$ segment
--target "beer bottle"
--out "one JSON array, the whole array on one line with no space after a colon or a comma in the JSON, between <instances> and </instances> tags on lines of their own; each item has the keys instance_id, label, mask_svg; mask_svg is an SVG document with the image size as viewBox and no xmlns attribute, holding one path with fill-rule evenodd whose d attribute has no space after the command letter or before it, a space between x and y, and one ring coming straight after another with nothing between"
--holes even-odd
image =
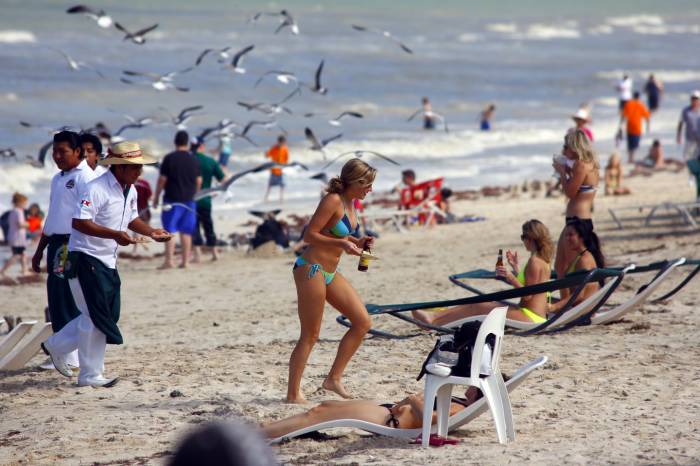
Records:
<instances>
[{"instance_id":1,"label":"beer bottle","mask_svg":"<svg viewBox=\"0 0 700 466\"><path fill-rule=\"evenodd\" d=\"M362 255L359 260L358 267L358 271L365 272L368 270L369 264L370 261L368 257ZM363 253L366 252L371 253L370 249L366 243L363 249Z\"/></svg>"},{"instance_id":2,"label":"beer bottle","mask_svg":"<svg viewBox=\"0 0 700 466\"><path fill-rule=\"evenodd\" d=\"M503 254L502 249L499 249L496 263L496 267L501 267L504 265L503 260ZM505 278L501 276L496 276L497 281L498 280L505 281Z\"/></svg>"}]
</instances>

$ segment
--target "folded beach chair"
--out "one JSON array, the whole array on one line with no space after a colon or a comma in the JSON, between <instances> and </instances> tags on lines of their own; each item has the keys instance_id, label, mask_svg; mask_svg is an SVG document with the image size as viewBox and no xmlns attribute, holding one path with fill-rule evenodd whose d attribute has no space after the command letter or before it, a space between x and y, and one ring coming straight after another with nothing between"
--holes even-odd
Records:
<instances>
[{"instance_id":1,"label":"folded beach chair","mask_svg":"<svg viewBox=\"0 0 700 466\"><path fill-rule=\"evenodd\" d=\"M273 444L298 437L307 433L339 428L352 428L376 434L399 438L413 439L422 433L422 428L410 429L391 428L386 426L353 419L343 419L324 422L286 434L269 442ZM447 426L447 431L454 431L481 415L489 409L486 398L482 397L448 419ZM518 369L504 385L509 393L516 389L534 370L544 365L548 359L545 355L526 364ZM437 425L431 426L431 432L437 432Z\"/></svg>"},{"instance_id":2,"label":"folded beach chair","mask_svg":"<svg viewBox=\"0 0 700 466\"><path fill-rule=\"evenodd\" d=\"M51 323L48 322L43 324L35 325L39 330L21 339L8 354L4 355L0 360L0 370L16 370L21 368L39 352L41 343L53 334Z\"/></svg>"},{"instance_id":3,"label":"folded beach chair","mask_svg":"<svg viewBox=\"0 0 700 466\"><path fill-rule=\"evenodd\" d=\"M662 296L651 301L654 303L658 303L666 300L670 298L680 291L684 287L700 272L700 260L694 259L686 259L684 263L679 265L684 267L686 266L690 266L694 267L682 281L675 287L673 289Z\"/></svg>"},{"instance_id":4,"label":"folded beach chair","mask_svg":"<svg viewBox=\"0 0 700 466\"><path fill-rule=\"evenodd\" d=\"M686 224L691 226L696 229L700 227L690 211L694 209L700 209L700 202L679 203L677 202L664 202L656 204L610 208L608 210L613 220L619 229L623 229L622 220L618 214L623 211L637 211L640 213L648 209L648 212L644 218L644 226L650 225L652 220L657 217L661 209L665 211L674 211L684 220Z\"/></svg>"},{"instance_id":5,"label":"folded beach chair","mask_svg":"<svg viewBox=\"0 0 700 466\"><path fill-rule=\"evenodd\" d=\"M505 325L512 325L517 335L526 335L548 331L565 324L581 316L590 314L598 310L618 286L627 270L601 269L594 269L590 271L585 271L569 274L564 278L526 287L516 288L485 294L472 287L468 288L479 294L475 296L450 300L384 305L366 304L367 311L371 315L388 314L422 328L429 329L444 333L454 333L454 328L450 327L429 325L404 314L409 311L478 303L494 301L509 305L516 305L505 300L533 294L558 290L564 288L576 287L566 304L560 311L552 315L543 323L525 323L507 320ZM602 288L578 305L573 304L584 287L589 283L613 277ZM408 338L421 334L398 335L373 328L368 333L377 336L397 339ZM336 320L343 326L351 327L350 321L343 316L338 316ZM461 321L474 320L483 320L484 316L478 316Z\"/></svg>"}]
</instances>

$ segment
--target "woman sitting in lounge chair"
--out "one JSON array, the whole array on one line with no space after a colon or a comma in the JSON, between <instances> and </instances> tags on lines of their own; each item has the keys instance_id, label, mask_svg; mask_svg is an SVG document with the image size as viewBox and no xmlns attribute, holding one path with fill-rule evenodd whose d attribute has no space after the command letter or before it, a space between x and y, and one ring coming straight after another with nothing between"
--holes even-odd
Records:
<instances>
[{"instance_id":1,"label":"woman sitting in lounge chair","mask_svg":"<svg viewBox=\"0 0 700 466\"><path fill-rule=\"evenodd\" d=\"M273 422L262 426L263 433L267 438L274 439L295 431L324 422L343 419L353 419L394 428L407 429L414 429L422 427L423 405L423 393L411 395L395 404L378 404L370 400L326 401L307 411L288 418ZM465 398L452 397L452 402L450 408L450 416L454 415L481 397L481 391L475 387L469 387L465 393ZM434 412L432 422L436 423L436 416Z\"/></svg>"},{"instance_id":2,"label":"woman sitting in lounge chair","mask_svg":"<svg viewBox=\"0 0 700 466\"><path fill-rule=\"evenodd\" d=\"M596 234L592 229L592 223L574 217L568 221L563 233L563 246L567 248L566 255L574 258L569 263L565 271L566 274L581 271L605 267L605 260L600 247L600 243ZM547 304L547 312L557 312L569 301L565 298L573 294L576 288L561 289L562 299L555 303ZM578 304L589 297L599 289L599 283L593 282L586 285L576 298L574 304Z\"/></svg>"},{"instance_id":3,"label":"woman sitting in lounge chair","mask_svg":"<svg viewBox=\"0 0 700 466\"><path fill-rule=\"evenodd\" d=\"M553 256L553 244L549 231L545 225L539 221L533 219L523 224L521 238L525 248L532 254L523 269L519 269L517 254L507 251L507 259L512 268L512 272L503 266L496 267L496 273L502 280L516 288L539 284L549 280L551 275L551 268L550 264ZM486 315L494 308L502 305L497 302L486 302L468 305L462 305L440 311L412 311L413 318L431 325L441 326L457 320L479 315ZM507 319L539 323L546 321L547 296L545 292L522 297L517 307L510 306L507 313Z\"/></svg>"}]
</instances>

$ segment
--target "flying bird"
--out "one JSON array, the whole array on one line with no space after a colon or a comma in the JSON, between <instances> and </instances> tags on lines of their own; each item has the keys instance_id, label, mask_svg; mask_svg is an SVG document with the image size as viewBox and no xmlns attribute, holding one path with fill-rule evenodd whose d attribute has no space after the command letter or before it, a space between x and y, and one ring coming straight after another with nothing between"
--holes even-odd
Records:
<instances>
[{"instance_id":1,"label":"flying bird","mask_svg":"<svg viewBox=\"0 0 700 466\"><path fill-rule=\"evenodd\" d=\"M50 134L54 134L61 131L70 130L74 130L77 128L70 126L63 126L56 128L44 125L40 125L32 123L25 121L19 121L20 126L27 128L32 128L41 129L46 131Z\"/></svg>"},{"instance_id":2,"label":"flying bird","mask_svg":"<svg viewBox=\"0 0 700 466\"><path fill-rule=\"evenodd\" d=\"M101 77L103 78L105 77L99 70L92 66L84 62L75 60L72 57L62 50L51 47L47 47L51 50L62 55L65 59L70 69L77 71L83 68L93 71Z\"/></svg>"},{"instance_id":3,"label":"flying bird","mask_svg":"<svg viewBox=\"0 0 700 466\"><path fill-rule=\"evenodd\" d=\"M313 92L320 93L318 94L325 95L328 91L328 89L322 86L321 81L321 74L323 70L324 66L324 60L322 60L319 65L315 73L314 85L308 88Z\"/></svg>"},{"instance_id":4,"label":"flying bird","mask_svg":"<svg viewBox=\"0 0 700 466\"><path fill-rule=\"evenodd\" d=\"M291 72L276 70L272 70L266 72L260 76L253 86L256 87L268 76L274 76L280 82L284 84L288 84L293 82L298 84L298 78Z\"/></svg>"},{"instance_id":5,"label":"flying bird","mask_svg":"<svg viewBox=\"0 0 700 466\"><path fill-rule=\"evenodd\" d=\"M254 120L247 123L243 130L241 134L245 136L254 126L260 126L267 130L270 130L276 127L280 129L283 134L287 135L287 131L281 126L277 120L263 121L256 121Z\"/></svg>"},{"instance_id":6,"label":"flying bird","mask_svg":"<svg viewBox=\"0 0 700 466\"><path fill-rule=\"evenodd\" d=\"M188 92L190 88L178 86L172 82L175 76L191 71L194 67L189 67L182 70L170 72L165 74L161 74L149 72L142 72L126 70L122 73L128 76L145 78L150 81L150 85L155 89L159 91L163 91L169 89L175 89L182 92ZM126 84L136 84L135 82L129 79L123 77L119 80Z\"/></svg>"},{"instance_id":7,"label":"flying bird","mask_svg":"<svg viewBox=\"0 0 700 466\"><path fill-rule=\"evenodd\" d=\"M252 16L248 21L249 23L258 21L262 16L275 16L280 18L280 24L274 32L276 34L286 27L289 27L291 31L294 35L299 35L299 29L297 23L287 10L282 10L279 12L271 13L263 12L259 12Z\"/></svg>"},{"instance_id":8,"label":"flying bird","mask_svg":"<svg viewBox=\"0 0 700 466\"><path fill-rule=\"evenodd\" d=\"M198 115L194 113L204 108L202 105L197 105L183 108L176 117L171 113L164 107L158 107L167 113L170 118L173 125L177 127L177 129L182 130L186 129L186 124L192 117Z\"/></svg>"},{"instance_id":9,"label":"flying bird","mask_svg":"<svg viewBox=\"0 0 700 466\"><path fill-rule=\"evenodd\" d=\"M400 164L387 156L380 153L374 151L364 150L354 150L356 151L351 151L340 154L324 166L323 166L321 170L325 170L334 163L341 158L351 154L358 158L361 158L365 155L370 155L378 157L392 164L396 165L400 165Z\"/></svg>"},{"instance_id":10,"label":"flying bird","mask_svg":"<svg viewBox=\"0 0 700 466\"><path fill-rule=\"evenodd\" d=\"M390 33L391 32L386 31L362 26L353 24L352 28L358 31L365 32L370 32L378 34L391 40L397 43L405 52L409 54L413 54L413 51L399 40Z\"/></svg>"},{"instance_id":11,"label":"flying bird","mask_svg":"<svg viewBox=\"0 0 700 466\"><path fill-rule=\"evenodd\" d=\"M115 22L115 28L124 33L125 35L123 39L124 41L129 40L138 45L143 45L146 41L145 35L150 32L154 30L158 27L158 23L135 32L130 32L119 23Z\"/></svg>"},{"instance_id":12,"label":"flying bird","mask_svg":"<svg viewBox=\"0 0 700 466\"><path fill-rule=\"evenodd\" d=\"M409 122L413 120L417 116L422 114L425 118L434 118L438 120L443 124L445 132L449 132L448 125L446 119L441 115L432 111L432 110L427 111L421 107L409 117L406 121Z\"/></svg>"},{"instance_id":13,"label":"flying bird","mask_svg":"<svg viewBox=\"0 0 700 466\"><path fill-rule=\"evenodd\" d=\"M14 149L10 147L6 148L4 148L0 149L0 157L5 158L16 157L16 153Z\"/></svg>"},{"instance_id":14,"label":"flying bird","mask_svg":"<svg viewBox=\"0 0 700 466\"><path fill-rule=\"evenodd\" d=\"M202 190L196 193L193 200L197 201L206 197L213 197L227 192L233 183L244 176L252 173L256 173L276 167L287 167L298 166L305 170L309 170L306 166L298 162L292 162L288 164L280 164L273 162L267 162L246 170L234 174L218 185L214 187Z\"/></svg>"},{"instance_id":15,"label":"flying bird","mask_svg":"<svg viewBox=\"0 0 700 466\"><path fill-rule=\"evenodd\" d=\"M342 137L342 133L338 134L326 139L318 139L310 128L306 126L305 131L305 136L307 140L311 143L311 150L319 151L323 153L325 160L325 155L324 148L331 142L341 137Z\"/></svg>"},{"instance_id":16,"label":"flying bird","mask_svg":"<svg viewBox=\"0 0 700 466\"><path fill-rule=\"evenodd\" d=\"M199 66L207 55L213 52L217 53L219 56L218 63L226 63L231 57L230 53L231 47L225 47L221 49L206 49L202 51L196 60L195 66ZM243 56L254 49L254 45L249 45L238 51L233 56L231 63L228 67L232 68L235 73L243 74L247 71L240 66Z\"/></svg>"},{"instance_id":17,"label":"flying bird","mask_svg":"<svg viewBox=\"0 0 700 466\"><path fill-rule=\"evenodd\" d=\"M112 26L113 22L112 18L106 14L105 10L100 10L98 11L84 5L76 5L66 10L66 13L71 14L83 14L87 16L93 20L97 22L98 26L104 28L108 28Z\"/></svg>"}]
</instances>

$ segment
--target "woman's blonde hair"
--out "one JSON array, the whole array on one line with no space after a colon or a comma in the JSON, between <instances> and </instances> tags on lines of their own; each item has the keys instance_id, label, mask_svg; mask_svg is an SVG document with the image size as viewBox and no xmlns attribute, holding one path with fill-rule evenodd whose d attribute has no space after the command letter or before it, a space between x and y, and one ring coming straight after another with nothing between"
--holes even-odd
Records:
<instances>
[{"instance_id":1,"label":"woman's blonde hair","mask_svg":"<svg viewBox=\"0 0 700 466\"><path fill-rule=\"evenodd\" d=\"M529 239L535 243L536 254L547 263L551 263L554 252L554 245L547 227L543 223L535 219L533 219L526 222L522 225L522 231L525 238Z\"/></svg>"},{"instance_id":2,"label":"woman's blonde hair","mask_svg":"<svg viewBox=\"0 0 700 466\"><path fill-rule=\"evenodd\" d=\"M613 168L613 166L620 166L621 162L619 153L615 150L611 155L608 161L606 168ZM613 162L618 162L614 164Z\"/></svg>"},{"instance_id":3,"label":"woman's blonde hair","mask_svg":"<svg viewBox=\"0 0 700 466\"><path fill-rule=\"evenodd\" d=\"M565 137L565 145L569 148L576 154L578 159L584 162L593 163L595 168L599 168L599 164L597 155L591 144L590 140L584 131L580 129L575 129L568 132Z\"/></svg>"},{"instance_id":4,"label":"woman's blonde hair","mask_svg":"<svg viewBox=\"0 0 700 466\"><path fill-rule=\"evenodd\" d=\"M342 167L340 175L333 178L329 181L326 191L329 193L343 193L351 184L359 182L365 185L371 184L374 180L376 175L376 169L366 163L358 158L352 158Z\"/></svg>"}]
</instances>

